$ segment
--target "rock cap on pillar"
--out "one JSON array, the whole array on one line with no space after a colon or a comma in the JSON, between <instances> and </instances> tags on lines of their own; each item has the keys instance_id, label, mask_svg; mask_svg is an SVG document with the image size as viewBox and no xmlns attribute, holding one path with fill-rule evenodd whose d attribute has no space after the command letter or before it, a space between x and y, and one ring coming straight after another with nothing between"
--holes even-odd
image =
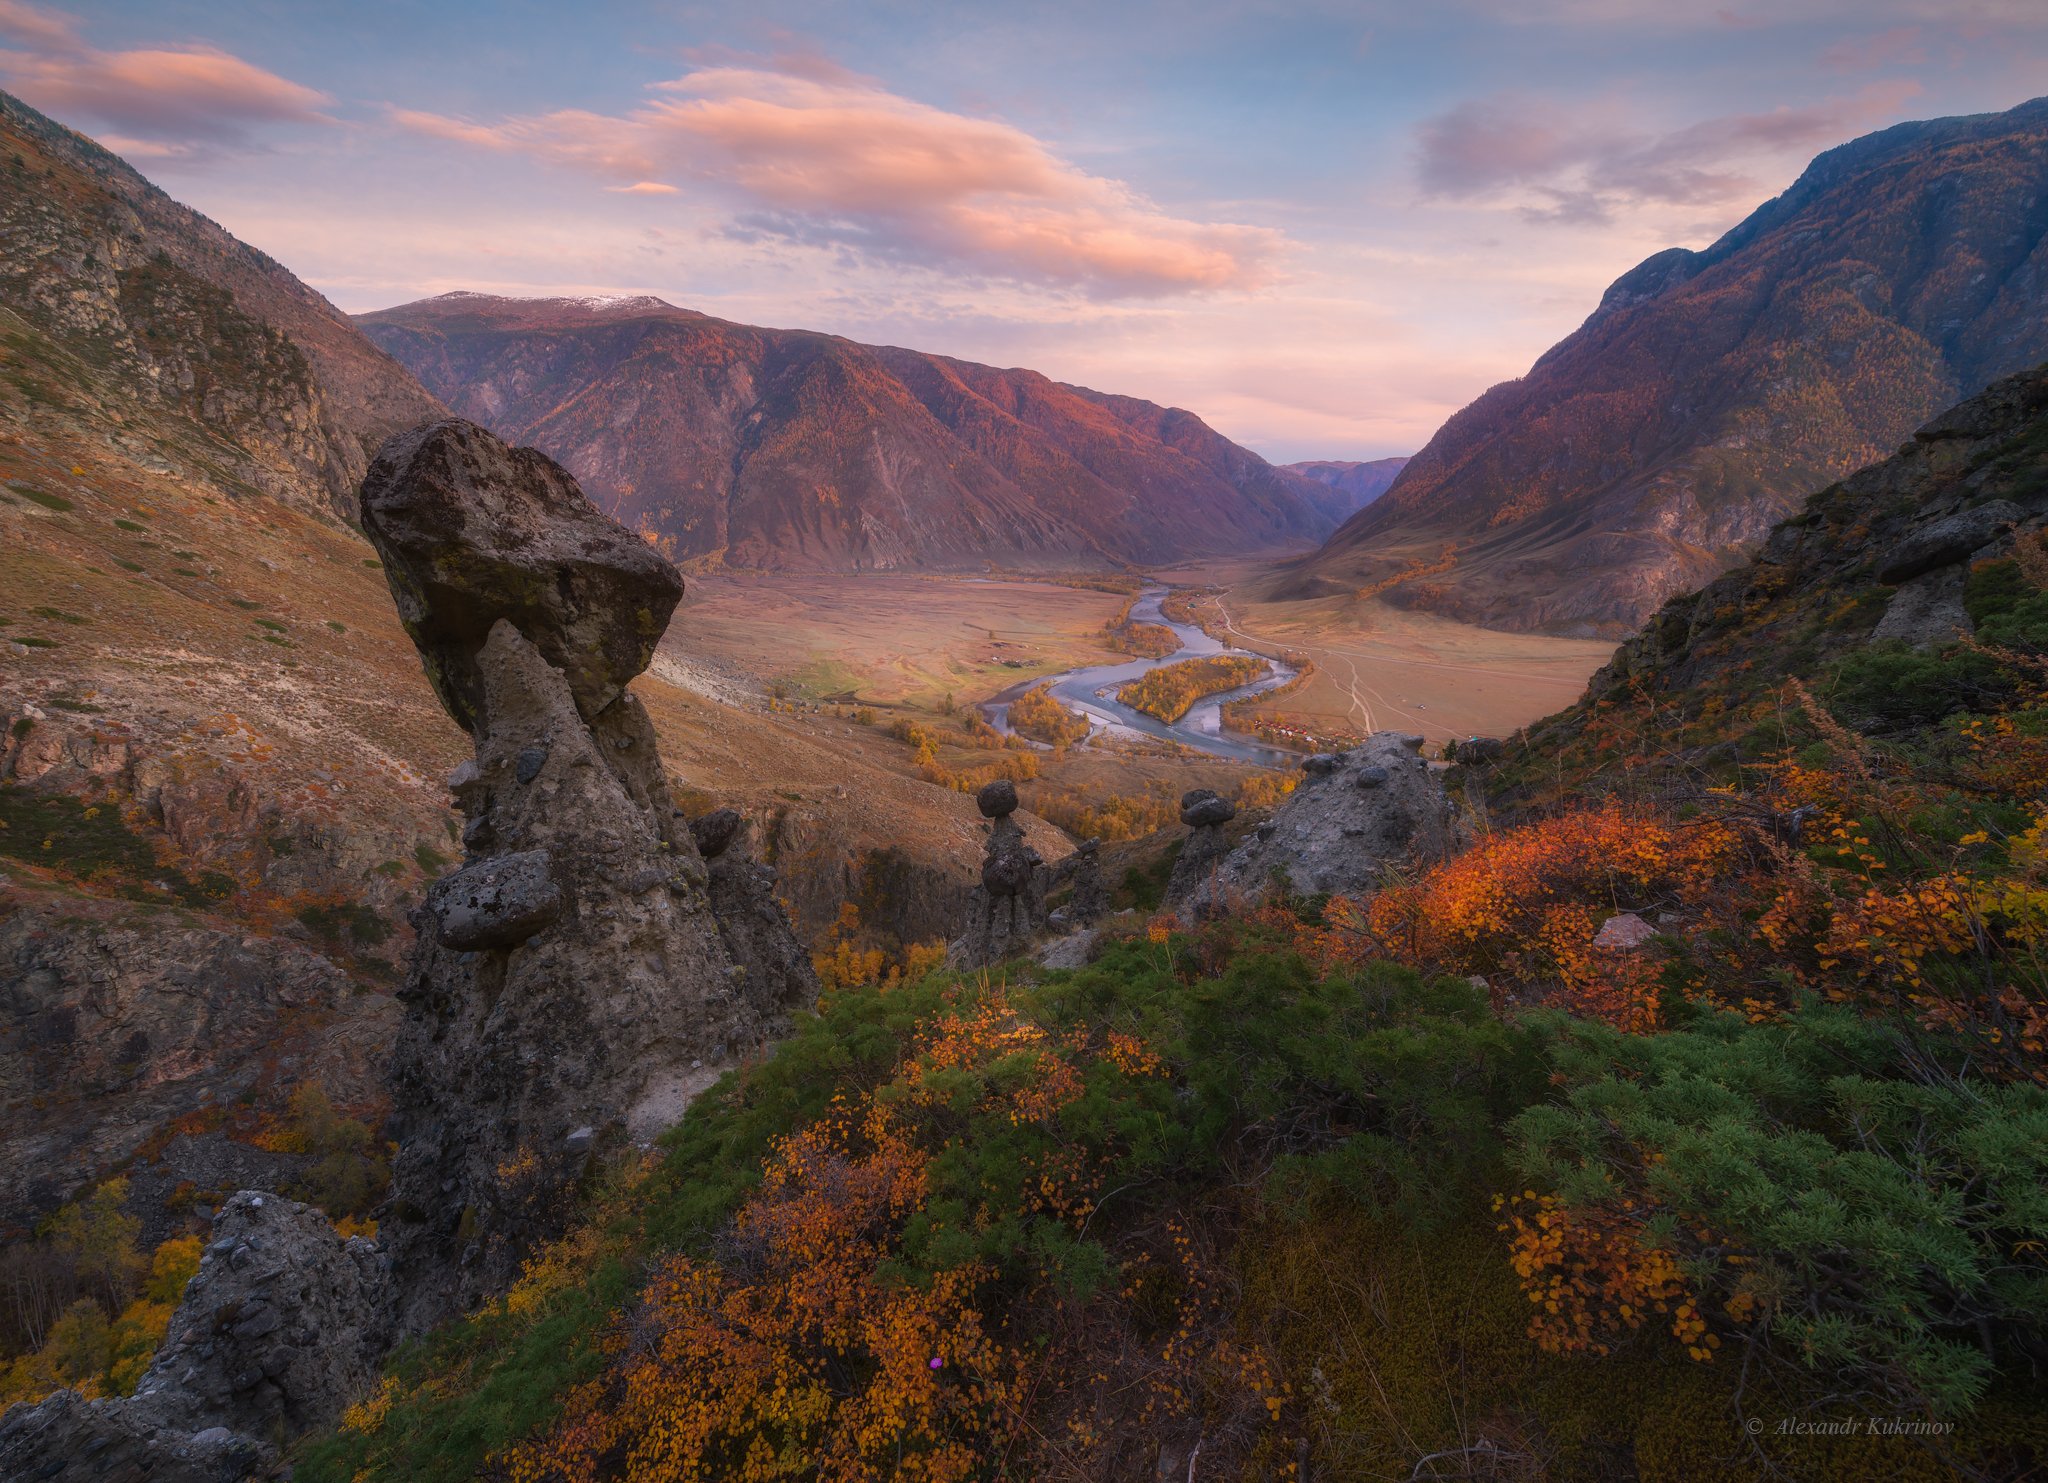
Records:
<instances>
[{"instance_id":1,"label":"rock cap on pillar","mask_svg":"<svg viewBox=\"0 0 2048 1483\"><path fill-rule=\"evenodd\" d=\"M511 448L479 425L452 418L421 425L384 443L370 467L360 493L362 526L381 557L402 620L447 711L473 731L482 694L475 659L496 620L507 619L566 677L578 710L587 721L603 711L646 666L684 590L681 576L657 551L587 501L572 475L534 448Z\"/></svg>"}]
</instances>

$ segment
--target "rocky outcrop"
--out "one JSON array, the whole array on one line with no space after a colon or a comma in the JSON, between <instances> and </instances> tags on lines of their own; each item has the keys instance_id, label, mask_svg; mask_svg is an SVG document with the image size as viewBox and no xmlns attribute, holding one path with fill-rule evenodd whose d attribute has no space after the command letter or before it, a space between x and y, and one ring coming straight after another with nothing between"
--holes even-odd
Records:
<instances>
[{"instance_id":1,"label":"rocky outcrop","mask_svg":"<svg viewBox=\"0 0 2048 1483\"><path fill-rule=\"evenodd\" d=\"M1897 641L1922 650L1972 635L1975 627L1964 604L1965 572L1959 564L1925 572L1904 582L1891 598L1870 637L1873 643Z\"/></svg>"},{"instance_id":2,"label":"rocky outcrop","mask_svg":"<svg viewBox=\"0 0 2048 1483\"><path fill-rule=\"evenodd\" d=\"M1047 928L1046 896L1051 880L1039 854L1028 844L1022 828L1012 816L1020 804L1015 785L1006 779L985 784L975 799L981 814L992 822L979 885L970 893L966 931L949 947L948 964L969 969L987 966L1028 950Z\"/></svg>"},{"instance_id":3,"label":"rocky outcrop","mask_svg":"<svg viewBox=\"0 0 2048 1483\"><path fill-rule=\"evenodd\" d=\"M755 860L747 847L750 825L736 810L722 808L691 822L690 830L707 867L710 904L722 940L747 999L781 1013L815 1003L819 987L807 950L797 937L776 897L776 870Z\"/></svg>"},{"instance_id":4,"label":"rocky outcrop","mask_svg":"<svg viewBox=\"0 0 2048 1483\"><path fill-rule=\"evenodd\" d=\"M1183 917L1195 917L1277 891L1298 894L1358 895L1379 887L1392 869L1443 857L1455 844L1453 809L1440 780L1420 754L1421 736L1381 731L1351 751L1307 758L1303 779L1269 819L1260 824L1180 900Z\"/></svg>"},{"instance_id":5,"label":"rocky outcrop","mask_svg":"<svg viewBox=\"0 0 2048 1483\"><path fill-rule=\"evenodd\" d=\"M331 959L298 942L252 935L193 917L178 923L132 906L109 909L69 894L22 892L0 916L0 1218L28 1224L66 1198L83 1170L102 1168L126 1158L160 1125L206 1104L226 1105L253 1089L270 1064L289 1059L296 1079L322 1080L338 1093L357 1091L345 1041L300 1044L315 1026L366 1017L350 979Z\"/></svg>"},{"instance_id":6,"label":"rocky outcrop","mask_svg":"<svg viewBox=\"0 0 2048 1483\"><path fill-rule=\"evenodd\" d=\"M166 1337L132 1397L89 1401L68 1390L10 1411L0 1425L0 1477L67 1483L237 1483L275 1458L277 1442L332 1423L352 1400L367 1390L392 1336L389 1279L374 1245L359 1238L341 1239L318 1210L272 1195L244 1191L223 1206L198 1270L173 1315Z\"/></svg>"},{"instance_id":7,"label":"rocky outcrop","mask_svg":"<svg viewBox=\"0 0 2048 1483\"><path fill-rule=\"evenodd\" d=\"M1900 586L1926 573L1959 564L2023 518L2026 512L2008 500L1994 499L1919 524L1883 557L1877 573L1879 582Z\"/></svg>"},{"instance_id":8,"label":"rocky outcrop","mask_svg":"<svg viewBox=\"0 0 2048 1483\"><path fill-rule=\"evenodd\" d=\"M539 453L510 449L473 424L444 420L396 438L379 453L363 486L363 525L383 556L395 598L444 704L472 731L476 755L450 778L468 856L413 916L418 939L400 997L406 1009L391 1072L399 1155L389 1222L404 1327L417 1330L506 1285L526 1252L562 1226L578 1182L618 1144L649 1139L677 1116L711 1065L759 1041L784 1008L788 973L747 973L729 950L702 855L672 803L649 719L626 685L644 666L681 592L680 578L643 543L584 502L573 480ZM766 939L789 931L769 895L740 893Z\"/></svg>"}]
</instances>

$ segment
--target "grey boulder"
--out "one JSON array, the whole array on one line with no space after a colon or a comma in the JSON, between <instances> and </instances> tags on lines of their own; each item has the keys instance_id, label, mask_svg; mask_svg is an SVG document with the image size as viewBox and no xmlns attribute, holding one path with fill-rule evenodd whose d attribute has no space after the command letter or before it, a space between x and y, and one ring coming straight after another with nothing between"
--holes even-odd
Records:
<instances>
[{"instance_id":1,"label":"grey boulder","mask_svg":"<svg viewBox=\"0 0 2048 1483\"><path fill-rule=\"evenodd\" d=\"M439 940L445 946L458 951L509 949L531 938L561 917L563 893L550 874L550 855L544 850L529 850L479 860L438 881L428 892L427 904L436 921Z\"/></svg>"}]
</instances>

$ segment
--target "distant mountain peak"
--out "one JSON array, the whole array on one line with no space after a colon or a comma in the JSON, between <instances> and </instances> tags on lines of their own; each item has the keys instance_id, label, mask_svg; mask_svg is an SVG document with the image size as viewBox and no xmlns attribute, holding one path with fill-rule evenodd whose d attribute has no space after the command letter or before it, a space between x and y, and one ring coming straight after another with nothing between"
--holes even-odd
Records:
<instances>
[{"instance_id":1,"label":"distant mountain peak","mask_svg":"<svg viewBox=\"0 0 2048 1483\"><path fill-rule=\"evenodd\" d=\"M1344 497L1346 504L1342 514L1348 515L1371 504L1385 493L1409 461L1406 455L1364 461L1314 460L1293 463L1283 466L1291 471L1326 485Z\"/></svg>"},{"instance_id":2,"label":"distant mountain peak","mask_svg":"<svg viewBox=\"0 0 2048 1483\"><path fill-rule=\"evenodd\" d=\"M375 313L383 315L404 314L415 320L442 318L451 315L487 314L499 318L513 317L529 323L550 319L628 318L638 316L656 316L703 320L711 317L698 311L679 306L652 294L510 295L471 290L454 290Z\"/></svg>"}]
</instances>

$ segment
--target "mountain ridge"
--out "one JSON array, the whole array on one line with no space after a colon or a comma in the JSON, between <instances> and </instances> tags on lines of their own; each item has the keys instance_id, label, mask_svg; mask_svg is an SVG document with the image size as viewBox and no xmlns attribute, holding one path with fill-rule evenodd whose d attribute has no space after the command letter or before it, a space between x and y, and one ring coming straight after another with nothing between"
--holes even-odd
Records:
<instances>
[{"instance_id":1,"label":"mountain ridge","mask_svg":"<svg viewBox=\"0 0 2048 1483\"><path fill-rule=\"evenodd\" d=\"M413 377L360 333L345 315L281 264L174 199L104 147L0 91L0 123L47 159L44 192L23 190L9 199L8 250L0 274L8 303L42 316L63 331L116 342L113 353L145 365L161 350L176 353L196 314L227 314L283 334L309 363L306 376L279 367L308 405L285 415L300 443L292 458L302 476L318 482L333 513L352 514L353 492L376 446L395 431L441 414L441 406ZM227 303L201 311L176 299L197 284L227 296ZM220 419L225 410L201 388L196 405L202 421ZM204 373L189 356L168 378L181 384Z\"/></svg>"},{"instance_id":2,"label":"mountain ridge","mask_svg":"<svg viewBox=\"0 0 2048 1483\"><path fill-rule=\"evenodd\" d=\"M813 570L970 569L987 565L1102 568L1301 546L1324 535L1342 515L1342 498L1229 442L1190 411L1062 383L1025 368L1000 368L895 346L872 346L819 332L740 325L640 295L619 301L507 299L465 292L360 315L356 323L458 411L561 460L608 511L641 529L677 559L715 558L736 566Z\"/></svg>"},{"instance_id":3,"label":"mountain ridge","mask_svg":"<svg viewBox=\"0 0 2048 1483\"><path fill-rule=\"evenodd\" d=\"M1347 516L1371 504L1386 492L1410 460L1409 456L1396 456L1364 461L1329 460L1309 460L1282 465L1287 469L1330 486L1346 495L1351 506L1346 512Z\"/></svg>"}]
</instances>

